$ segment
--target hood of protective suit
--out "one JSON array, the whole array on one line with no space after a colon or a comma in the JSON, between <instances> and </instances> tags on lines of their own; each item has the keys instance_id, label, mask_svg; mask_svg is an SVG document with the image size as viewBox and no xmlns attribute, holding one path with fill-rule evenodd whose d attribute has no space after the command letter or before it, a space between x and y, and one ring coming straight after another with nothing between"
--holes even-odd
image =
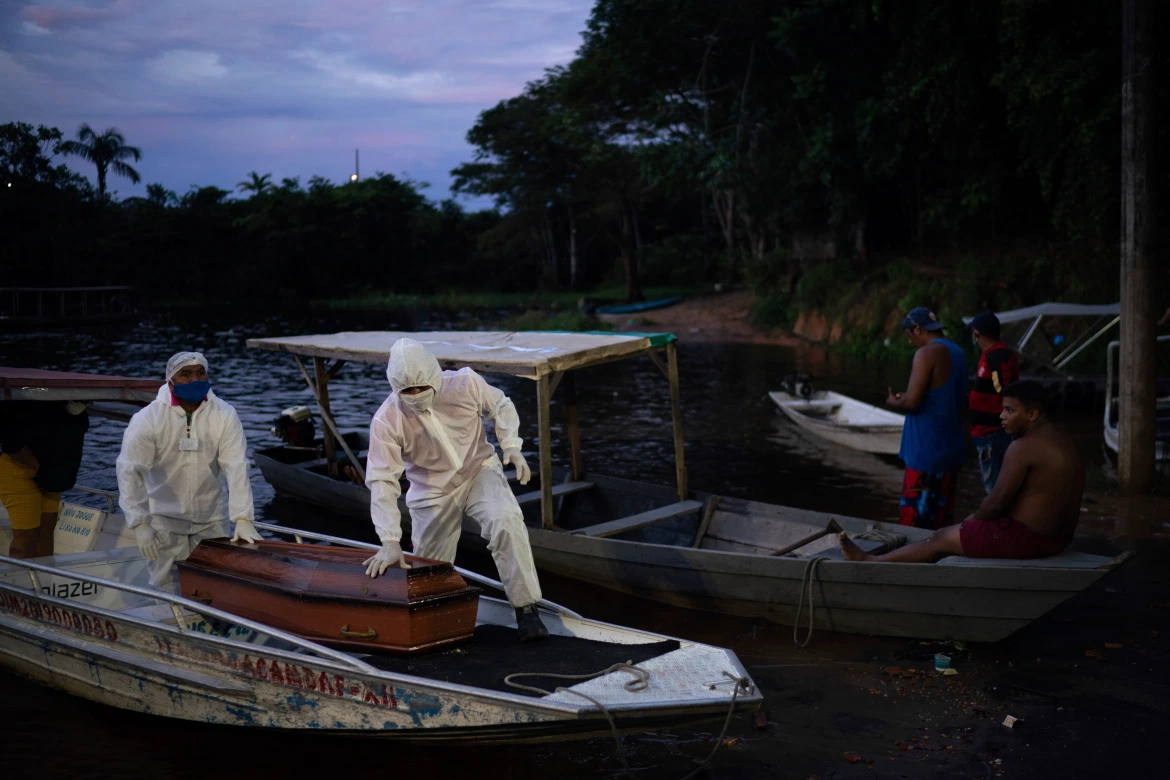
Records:
<instances>
[{"instance_id":1,"label":"hood of protective suit","mask_svg":"<svg viewBox=\"0 0 1170 780\"><path fill-rule=\"evenodd\" d=\"M401 338L392 345L387 368L387 377L394 393L399 393L406 388L422 386L431 387L437 396L441 387L442 372L437 359L418 342L408 338Z\"/></svg>"},{"instance_id":2,"label":"hood of protective suit","mask_svg":"<svg viewBox=\"0 0 1170 780\"><path fill-rule=\"evenodd\" d=\"M209 371L209 365L204 355L199 352L185 351L174 354L168 361L164 379L169 382L178 371L190 365L202 365L205 371Z\"/></svg>"}]
</instances>

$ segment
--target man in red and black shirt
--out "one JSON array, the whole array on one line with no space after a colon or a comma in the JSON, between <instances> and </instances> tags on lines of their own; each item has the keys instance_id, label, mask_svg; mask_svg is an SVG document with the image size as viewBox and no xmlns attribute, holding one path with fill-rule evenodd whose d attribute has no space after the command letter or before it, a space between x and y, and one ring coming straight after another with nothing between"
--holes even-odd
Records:
<instances>
[{"instance_id":1,"label":"man in red and black shirt","mask_svg":"<svg viewBox=\"0 0 1170 780\"><path fill-rule=\"evenodd\" d=\"M984 488L989 495L994 487L1005 453L1013 438L1001 427L1000 417L1004 387L1020 378L1017 357L1000 339L1000 322L992 312L986 311L974 316L969 325L973 341L981 350L974 386L969 395L972 439L978 454Z\"/></svg>"}]
</instances>

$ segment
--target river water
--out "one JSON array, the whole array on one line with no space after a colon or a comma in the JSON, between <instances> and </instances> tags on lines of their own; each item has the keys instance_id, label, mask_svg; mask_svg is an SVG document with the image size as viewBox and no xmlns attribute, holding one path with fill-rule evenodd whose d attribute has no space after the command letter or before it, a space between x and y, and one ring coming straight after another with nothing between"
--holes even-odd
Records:
<instances>
[{"instance_id":1,"label":"river water","mask_svg":"<svg viewBox=\"0 0 1170 780\"><path fill-rule=\"evenodd\" d=\"M15 776L41 766L39 776L127 774L153 768L181 778L217 773L302 776L313 769L361 777L420 771L421 761L444 777L475 761L477 776L615 776L618 769L612 743L602 741L517 749L435 750L381 746L377 743L244 732L143 716L93 705L6 674L0 675L0 715L14 750L4 759ZM901 469L896 460L854 452L810 439L778 414L766 395L789 372L808 371L823 385L877 405L884 401L887 386L904 387L908 364L859 362L814 349L795 350L776 346L683 343L679 349L689 480L694 489L877 520L896 521ZM458 323L444 316L307 314L302 318L195 309L178 313L151 315L136 325L60 332L0 333L0 365L160 378L168 356L179 350L200 350L208 357L214 390L240 412L250 451L278 443L268 430L282 408L314 404L291 355L246 348L248 338L352 330L420 330L456 327ZM603 365L579 373L577 388L586 469L662 485L674 482L668 385L648 359ZM745 631L759 635L751 621L686 612L547 577L546 595L584 614L734 647ZM389 391L382 365L349 363L329 386L334 412L341 428L363 428ZM373 540L372 529L275 496L256 468L251 476L259 519ZM79 484L115 491L114 463L125 425L93 417ZM690 767L659 736L629 741L645 777L678 776ZM491 376L517 403L528 461L535 466L535 385L527 380ZM1102 463L1099 417L1070 420L1089 462ZM972 511L983 495L972 450L960 478L959 511ZM554 462L567 466L568 452L561 428L563 413L554 398ZM701 734L669 734L674 744L698 744L705 753ZM67 498L101 506L74 493Z\"/></svg>"}]
</instances>

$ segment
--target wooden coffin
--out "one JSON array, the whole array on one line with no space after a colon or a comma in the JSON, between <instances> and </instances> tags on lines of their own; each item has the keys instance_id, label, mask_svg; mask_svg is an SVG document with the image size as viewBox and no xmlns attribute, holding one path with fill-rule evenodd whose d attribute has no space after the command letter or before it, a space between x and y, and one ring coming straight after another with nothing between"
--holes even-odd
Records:
<instances>
[{"instance_id":1,"label":"wooden coffin","mask_svg":"<svg viewBox=\"0 0 1170 780\"><path fill-rule=\"evenodd\" d=\"M469 586L451 564L408 555L404 556L411 569L391 568L372 580L361 563L372 553L348 548L266 541L252 545L217 539L201 541L186 561L177 563L182 596L329 646L353 651L416 655L471 642L475 626L480 588Z\"/></svg>"}]
</instances>

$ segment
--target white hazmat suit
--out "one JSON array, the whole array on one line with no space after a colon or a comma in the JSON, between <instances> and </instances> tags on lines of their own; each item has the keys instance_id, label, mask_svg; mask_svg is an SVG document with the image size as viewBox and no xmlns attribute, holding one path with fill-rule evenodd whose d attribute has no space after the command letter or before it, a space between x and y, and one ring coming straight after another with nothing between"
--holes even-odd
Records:
<instances>
[{"instance_id":1,"label":"white hazmat suit","mask_svg":"<svg viewBox=\"0 0 1170 780\"><path fill-rule=\"evenodd\" d=\"M506 461L516 465L522 484L531 474L520 452L519 419L512 401L473 370L442 371L435 357L416 341L403 338L393 344L386 373L393 391L375 414L370 429L366 483L371 492L371 515L384 550L369 561L394 562L402 535L398 503L400 479L404 472L410 484L405 501L410 511L415 555L454 563L464 513L478 525L497 566L509 601L515 607L525 607L540 601L541 593L523 516L493 446L488 442L481 418L494 419L496 434ZM416 395L402 394L404 388L427 387ZM371 574L378 573L377 562L371 564Z\"/></svg>"},{"instance_id":2,"label":"white hazmat suit","mask_svg":"<svg viewBox=\"0 0 1170 780\"><path fill-rule=\"evenodd\" d=\"M129 527L136 530L140 546L150 561L151 585L161 590L174 591L173 563L186 559L200 540L229 536L229 518L237 521L237 537L249 542L259 538L252 525L254 518L253 496L247 472L245 435L236 410L209 390L197 408L189 414L176 401L168 384L162 385L155 400L133 416L124 435L121 451L116 464L121 507ZM185 365L208 365L200 353L178 353L167 365L168 380ZM152 540L144 525L155 531Z\"/></svg>"}]
</instances>

